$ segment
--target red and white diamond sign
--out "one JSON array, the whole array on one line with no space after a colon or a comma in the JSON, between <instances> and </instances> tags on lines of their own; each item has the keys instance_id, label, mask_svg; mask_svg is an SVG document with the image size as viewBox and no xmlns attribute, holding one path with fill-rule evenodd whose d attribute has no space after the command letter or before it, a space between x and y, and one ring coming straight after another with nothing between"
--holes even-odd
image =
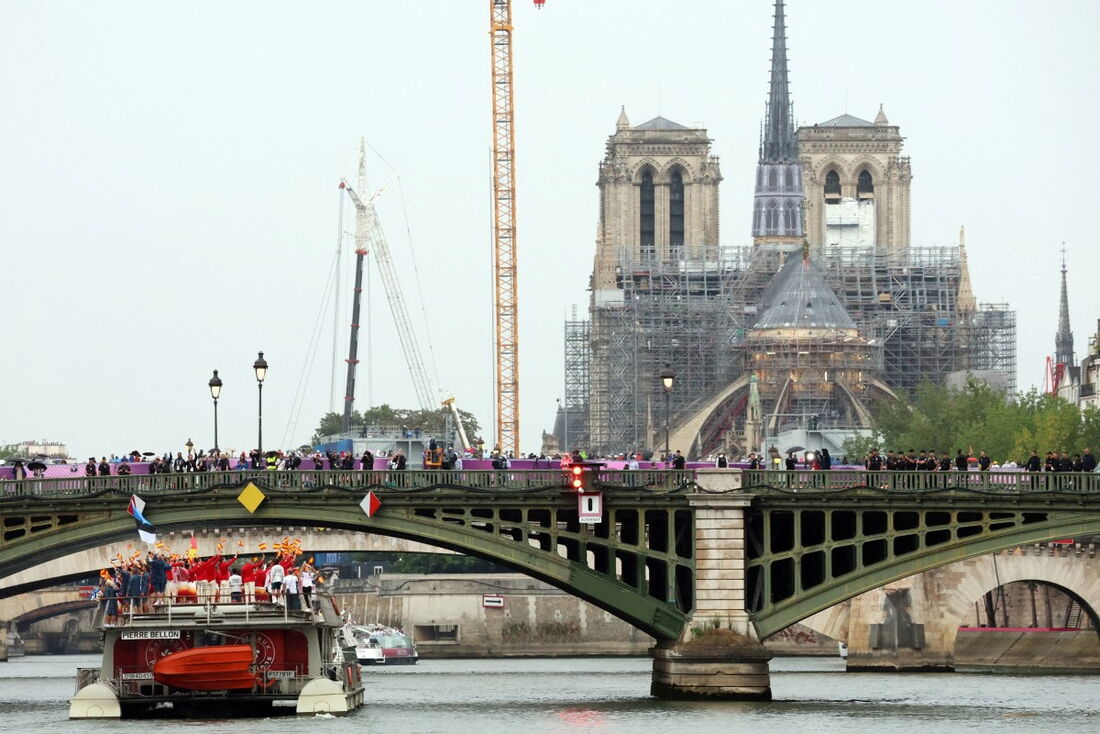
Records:
<instances>
[{"instance_id":1,"label":"red and white diamond sign","mask_svg":"<svg viewBox=\"0 0 1100 734\"><path fill-rule=\"evenodd\" d=\"M373 491L369 491L360 504L360 506L367 516L371 517L378 511L381 506L381 502Z\"/></svg>"}]
</instances>

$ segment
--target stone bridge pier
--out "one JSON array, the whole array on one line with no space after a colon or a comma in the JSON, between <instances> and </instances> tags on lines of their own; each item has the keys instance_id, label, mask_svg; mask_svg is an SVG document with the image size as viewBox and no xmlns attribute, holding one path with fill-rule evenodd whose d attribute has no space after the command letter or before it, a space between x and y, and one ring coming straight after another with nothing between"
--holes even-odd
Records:
<instances>
[{"instance_id":1,"label":"stone bridge pier","mask_svg":"<svg viewBox=\"0 0 1100 734\"><path fill-rule=\"evenodd\" d=\"M769 662L771 655L759 641L745 605L745 509L751 505L752 495L722 493L741 489L741 472L702 470L697 479L698 491L689 496L689 503L694 511L696 566L695 610L680 640L659 642L650 652L653 662L651 694L666 699L771 700Z\"/></svg>"}]
</instances>

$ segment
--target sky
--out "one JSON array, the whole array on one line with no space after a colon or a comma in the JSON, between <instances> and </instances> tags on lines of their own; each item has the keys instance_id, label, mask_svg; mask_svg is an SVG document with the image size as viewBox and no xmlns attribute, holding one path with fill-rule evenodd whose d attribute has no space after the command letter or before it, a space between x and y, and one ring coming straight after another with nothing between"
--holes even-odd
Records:
<instances>
[{"instance_id":1,"label":"sky","mask_svg":"<svg viewBox=\"0 0 1100 734\"><path fill-rule=\"evenodd\" d=\"M218 409L221 447L250 450L257 439L257 389L251 366L260 349L271 365L263 390L265 449L306 443L324 412L341 405L353 269L350 208L339 231L340 177L354 178L359 137L368 142L370 191L389 184L375 200L429 371L492 435L493 342L488 3L471 0L192 3L0 1L0 297L5 313L0 445L34 438L61 441L78 457L139 450L160 452L213 446L213 410L207 384L214 368L225 382ZM1018 313L1018 385L1040 385L1057 326L1060 248L1066 242L1072 327L1081 356L1100 316L1095 279L1095 182L1100 153L1092 139L1098 115L1100 4L1092 1L926 0L921 3L789 0L787 10L791 88L797 120L809 125L845 112L872 120L880 105L905 138L913 169L912 244L952 246L965 223L972 278L980 302L1008 302ZM563 390L562 323L574 303L585 314L597 219L597 167L621 106L635 125L656 115L707 128L722 166L722 244L748 244L757 140L767 92L772 6L765 0L549 0L543 9L514 0L521 449L537 452ZM357 409L372 403L414 407L415 394L377 274L362 339ZM340 368L333 386L331 276L338 239L343 241L337 347Z\"/></svg>"}]
</instances>

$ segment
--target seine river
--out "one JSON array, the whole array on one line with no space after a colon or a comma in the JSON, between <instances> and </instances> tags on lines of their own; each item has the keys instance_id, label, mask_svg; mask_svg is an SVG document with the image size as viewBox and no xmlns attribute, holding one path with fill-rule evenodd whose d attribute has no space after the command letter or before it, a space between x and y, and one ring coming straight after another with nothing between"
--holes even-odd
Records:
<instances>
[{"instance_id":1,"label":"seine river","mask_svg":"<svg viewBox=\"0 0 1100 734\"><path fill-rule=\"evenodd\" d=\"M101 732L105 734L185 731L197 734L297 731L313 734L373 733L508 734L577 733L668 734L714 732L783 732L787 734L815 734L819 732L933 733L946 732L1100 732L1100 677L978 673L882 675L845 673L839 659L777 659L772 661L773 703L706 703L662 701L648 697L649 659L427 660L416 666L366 671L368 705L346 718L315 717L299 722L292 719L67 721L67 698L72 694L74 668L98 665L98 656L32 656L0 663L0 732Z\"/></svg>"}]
</instances>

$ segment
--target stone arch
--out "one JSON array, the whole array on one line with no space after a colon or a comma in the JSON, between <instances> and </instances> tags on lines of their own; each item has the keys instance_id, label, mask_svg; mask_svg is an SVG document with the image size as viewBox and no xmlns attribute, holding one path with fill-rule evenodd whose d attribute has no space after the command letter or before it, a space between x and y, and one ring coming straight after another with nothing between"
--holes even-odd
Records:
<instances>
[{"instance_id":1,"label":"stone arch","mask_svg":"<svg viewBox=\"0 0 1100 734\"><path fill-rule=\"evenodd\" d=\"M691 183L696 178L696 173L692 166L685 160L680 157L676 157L667 162L661 170L661 176L660 181L665 182L670 181L672 173L677 169L681 169L681 173L685 186Z\"/></svg>"},{"instance_id":2,"label":"stone arch","mask_svg":"<svg viewBox=\"0 0 1100 734\"><path fill-rule=\"evenodd\" d=\"M863 157L854 161L851 166L848 179L844 182L849 183L853 186L853 190L858 181L859 174L865 170L869 173L875 182L883 182L887 181L886 172L876 159L867 157Z\"/></svg>"},{"instance_id":3,"label":"stone arch","mask_svg":"<svg viewBox=\"0 0 1100 734\"><path fill-rule=\"evenodd\" d=\"M1100 637L1100 581L1095 576L1093 565L1080 559L1074 560L1052 553L1033 552L1031 548L1027 554L1019 547L1015 550L973 558L959 564L966 573L955 587L946 590L941 610L945 623L945 647L950 653L954 648L958 627L972 615L973 605L987 593L1009 583L1030 581L1045 584L1060 590L1080 603Z\"/></svg>"},{"instance_id":4,"label":"stone arch","mask_svg":"<svg viewBox=\"0 0 1100 734\"><path fill-rule=\"evenodd\" d=\"M817 163L816 167L813 169L815 182L823 186L825 177L830 169L835 170L840 178L842 184L850 180L851 176L851 170L847 161L837 156L828 156Z\"/></svg>"},{"instance_id":5,"label":"stone arch","mask_svg":"<svg viewBox=\"0 0 1100 734\"><path fill-rule=\"evenodd\" d=\"M645 158L635 164L630 174L630 179L633 184L640 185L646 169L650 169L655 183L660 180L662 169L660 165L652 158Z\"/></svg>"}]
</instances>

